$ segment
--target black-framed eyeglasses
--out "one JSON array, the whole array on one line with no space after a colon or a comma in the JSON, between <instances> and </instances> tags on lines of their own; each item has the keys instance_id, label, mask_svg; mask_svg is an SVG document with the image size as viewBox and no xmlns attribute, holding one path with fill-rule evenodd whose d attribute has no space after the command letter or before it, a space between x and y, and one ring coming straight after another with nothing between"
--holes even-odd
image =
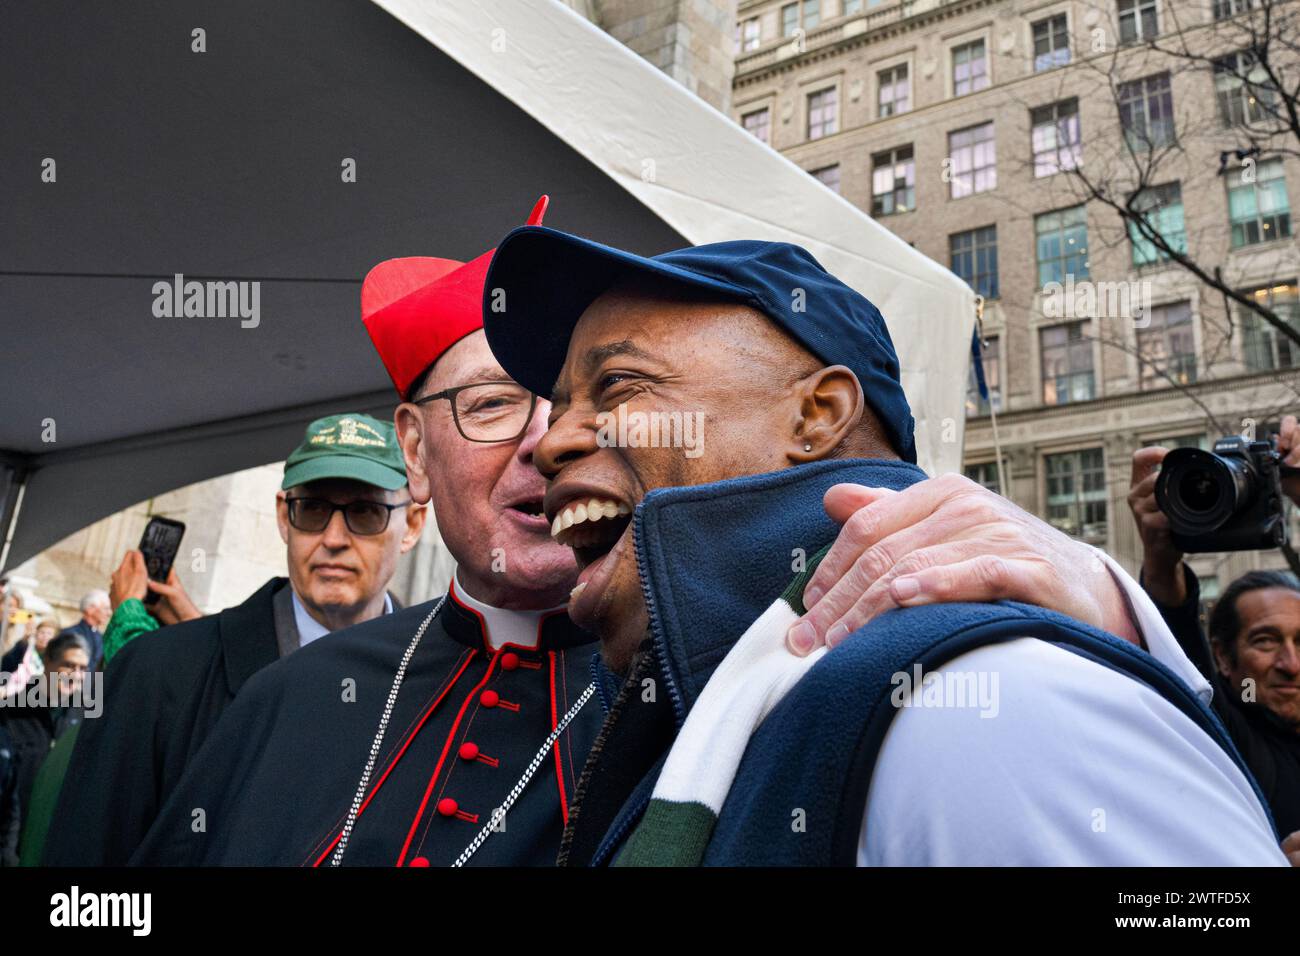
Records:
<instances>
[{"instance_id":1,"label":"black-framed eyeglasses","mask_svg":"<svg viewBox=\"0 0 1300 956\"><path fill-rule=\"evenodd\" d=\"M522 436L527 429L536 406L537 396L514 381L503 380L468 384L454 387L415 400L413 404L422 405L446 398L450 403L455 424L460 434L468 441L486 443L512 441Z\"/></svg>"},{"instance_id":2,"label":"black-framed eyeglasses","mask_svg":"<svg viewBox=\"0 0 1300 956\"><path fill-rule=\"evenodd\" d=\"M365 536L380 534L386 530L390 522L392 511L410 505L410 501L393 504L363 500L353 501L342 505L323 499L308 497L286 498L289 522L295 529L310 533L318 533L326 530L336 510L343 512L346 525L352 533Z\"/></svg>"}]
</instances>

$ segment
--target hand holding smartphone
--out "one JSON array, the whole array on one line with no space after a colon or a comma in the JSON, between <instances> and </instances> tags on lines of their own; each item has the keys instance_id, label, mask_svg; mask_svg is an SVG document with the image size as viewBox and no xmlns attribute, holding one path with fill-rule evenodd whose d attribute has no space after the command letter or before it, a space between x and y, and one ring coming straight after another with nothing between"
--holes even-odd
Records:
<instances>
[{"instance_id":1,"label":"hand holding smartphone","mask_svg":"<svg viewBox=\"0 0 1300 956\"><path fill-rule=\"evenodd\" d=\"M143 554L149 578L155 581L165 583L173 565L185 528L184 523L170 519L155 516L151 518L142 536L140 550ZM145 605L151 605L157 602L159 595L153 591L149 591L144 598Z\"/></svg>"}]
</instances>

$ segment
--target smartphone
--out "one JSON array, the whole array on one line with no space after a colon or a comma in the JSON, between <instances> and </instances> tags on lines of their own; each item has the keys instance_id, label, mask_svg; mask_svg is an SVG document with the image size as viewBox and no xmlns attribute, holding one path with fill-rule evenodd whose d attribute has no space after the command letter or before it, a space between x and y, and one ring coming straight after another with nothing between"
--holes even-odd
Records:
<instances>
[{"instance_id":1,"label":"smartphone","mask_svg":"<svg viewBox=\"0 0 1300 956\"><path fill-rule=\"evenodd\" d=\"M140 542L140 548L146 564L148 575L152 580L165 583L173 565L185 528L184 523L170 519L155 516L151 518L145 529ZM155 592L149 590L144 599L145 605L151 605L157 602L159 595Z\"/></svg>"}]
</instances>

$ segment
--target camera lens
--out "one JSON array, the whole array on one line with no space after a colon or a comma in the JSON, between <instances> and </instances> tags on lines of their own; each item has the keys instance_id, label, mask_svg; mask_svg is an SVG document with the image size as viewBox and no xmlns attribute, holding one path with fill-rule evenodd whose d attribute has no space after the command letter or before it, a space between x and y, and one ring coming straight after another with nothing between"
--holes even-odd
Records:
<instances>
[{"instance_id":1,"label":"camera lens","mask_svg":"<svg viewBox=\"0 0 1300 956\"><path fill-rule=\"evenodd\" d=\"M1222 498L1222 489L1211 473L1202 469L1197 469L1188 472L1181 481L1178 490L1178 494L1186 508L1191 511L1202 513L1213 511Z\"/></svg>"},{"instance_id":2,"label":"camera lens","mask_svg":"<svg viewBox=\"0 0 1300 956\"><path fill-rule=\"evenodd\" d=\"M1193 448L1180 448L1170 452L1163 461L1156 489L1158 506L1169 516L1173 531L1187 536L1208 534L1225 526L1239 509L1251 500L1254 483L1252 470L1246 461L1235 456L1224 456Z\"/></svg>"}]
</instances>

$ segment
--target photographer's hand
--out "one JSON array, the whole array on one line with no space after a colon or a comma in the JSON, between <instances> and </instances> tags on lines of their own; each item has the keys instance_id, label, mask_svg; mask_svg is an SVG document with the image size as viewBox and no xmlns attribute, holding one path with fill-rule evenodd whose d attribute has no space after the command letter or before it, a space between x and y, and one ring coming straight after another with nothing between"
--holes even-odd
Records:
<instances>
[{"instance_id":1,"label":"photographer's hand","mask_svg":"<svg viewBox=\"0 0 1300 956\"><path fill-rule=\"evenodd\" d=\"M1291 468L1300 468L1300 426L1295 415L1287 415L1282 420L1279 433L1277 450L1283 455L1282 465ZM1282 490L1293 503L1300 506L1300 475L1288 477L1283 477L1281 481Z\"/></svg>"},{"instance_id":2,"label":"photographer's hand","mask_svg":"<svg viewBox=\"0 0 1300 956\"><path fill-rule=\"evenodd\" d=\"M1135 520L1143 546L1142 581L1144 589L1157 604L1169 608L1179 607L1187 598L1186 584L1182 565L1183 555L1173 543L1168 517L1159 509L1155 495L1158 466L1170 450L1157 446L1136 449L1133 456L1130 492L1127 499Z\"/></svg>"},{"instance_id":3,"label":"photographer's hand","mask_svg":"<svg viewBox=\"0 0 1300 956\"><path fill-rule=\"evenodd\" d=\"M143 600L147 593L147 572L142 553L138 550L130 550L125 553L122 561L118 568L112 572L109 593L111 607L115 612L123 601L132 598Z\"/></svg>"},{"instance_id":4,"label":"photographer's hand","mask_svg":"<svg viewBox=\"0 0 1300 956\"><path fill-rule=\"evenodd\" d=\"M1281 849L1293 867L1300 867L1300 830L1292 833L1284 839L1281 845Z\"/></svg>"},{"instance_id":5,"label":"photographer's hand","mask_svg":"<svg viewBox=\"0 0 1300 956\"><path fill-rule=\"evenodd\" d=\"M166 584L151 580L147 580L147 588L161 596L155 607L155 615L165 626L202 617L202 613L192 602L173 568L169 572Z\"/></svg>"}]
</instances>

